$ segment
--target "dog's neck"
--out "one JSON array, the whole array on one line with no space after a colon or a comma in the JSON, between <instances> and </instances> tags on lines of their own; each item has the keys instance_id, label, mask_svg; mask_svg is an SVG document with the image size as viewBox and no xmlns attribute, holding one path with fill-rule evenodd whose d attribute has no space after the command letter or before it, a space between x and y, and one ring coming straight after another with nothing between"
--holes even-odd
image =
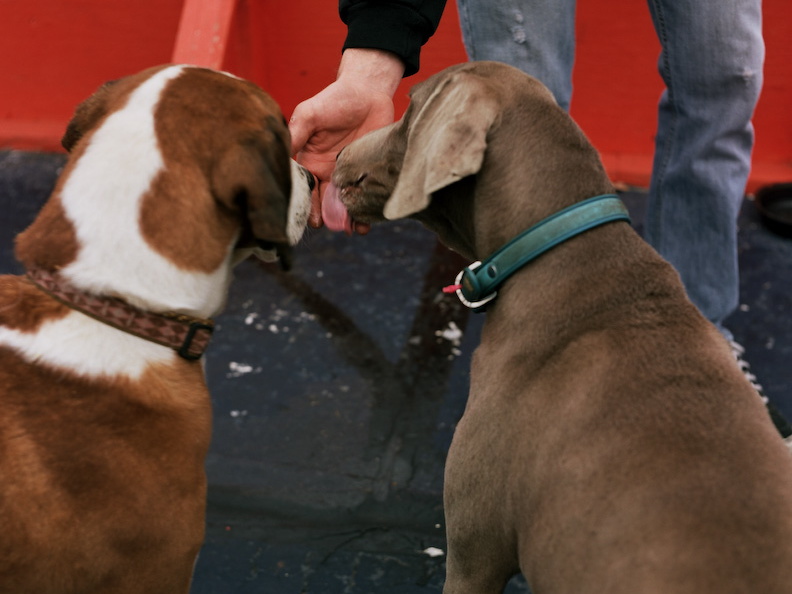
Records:
<instances>
[{"instance_id":1,"label":"dog's neck","mask_svg":"<svg viewBox=\"0 0 792 594\"><path fill-rule=\"evenodd\" d=\"M561 131L570 137L547 147L541 158L542 167L539 171L534 163L537 159L530 153L534 148L527 143L505 142L495 137L488 145L486 160L477 176L474 207L476 259L482 260L521 233L546 218L574 204L595 196L614 192L612 185L592 147L585 147L576 127L565 127Z\"/></svg>"},{"instance_id":2,"label":"dog's neck","mask_svg":"<svg viewBox=\"0 0 792 594\"><path fill-rule=\"evenodd\" d=\"M493 140L488 147L486 161L477 175L467 177L435 193L428 208L412 216L437 234L444 244L471 260L483 260L514 238L540 221L576 203L597 195L613 193L613 187L597 159L592 159L590 153L562 148L557 155L549 155L540 173L523 164L530 163L530 154L519 155L526 148Z\"/></svg>"},{"instance_id":3,"label":"dog's neck","mask_svg":"<svg viewBox=\"0 0 792 594\"><path fill-rule=\"evenodd\" d=\"M437 191L433 196L432 201L426 209L411 216L437 234L440 242L465 257L472 260L478 259L476 245L474 205L474 196L476 185L475 177L469 176L452 185Z\"/></svg>"},{"instance_id":4,"label":"dog's neck","mask_svg":"<svg viewBox=\"0 0 792 594\"><path fill-rule=\"evenodd\" d=\"M73 222L80 247L76 259L61 269L60 274L75 286L94 293L119 297L140 308L155 311L174 311L198 317L211 317L222 309L231 279L232 245L229 245L222 264L212 273L182 269L162 254L146 240L139 224L141 216L141 194L137 190L111 195L100 194L102 190L78 189L81 174L89 169L88 163L82 163L69 181L77 180L75 186L67 182L61 194L61 200L67 217ZM179 221L161 221L165 225L180 225Z\"/></svg>"},{"instance_id":5,"label":"dog's neck","mask_svg":"<svg viewBox=\"0 0 792 594\"><path fill-rule=\"evenodd\" d=\"M476 178L447 188L454 196L430 210L431 220L426 222L446 244L473 260L484 260L514 238L543 220L574 204L597 195L612 193L613 188L598 160L588 151L580 151L580 145L560 149L556 155L549 155L541 172L514 163L527 163L527 156L514 155L521 148L512 146L500 146L494 140L488 147L487 160ZM601 303L588 302L598 295L614 295L620 299L641 300L641 295L623 295L631 284L602 287L603 279L629 276L632 259L639 251L649 262L657 256L648 253L635 233L625 233L624 222L590 230L544 254L509 278L499 291L498 299L487 307L487 323L502 319L506 329L511 324L530 324L534 331L548 333L548 344L552 344L559 327L564 327L566 313L547 308L547 303L561 303L576 293L581 315L598 316L603 311ZM673 274L658 258L657 267L652 273L664 277ZM586 287L598 287L597 291L588 291Z\"/></svg>"},{"instance_id":6,"label":"dog's neck","mask_svg":"<svg viewBox=\"0 0 792 594\"><path fill-rule=\"evenodd\" d=\"M549 251L581 234L603 225L619 221L629 221L629 215L623 203L613 194L595 196L560 211L538 223L517 236L486 258L464 269L457 278L457 293L464 304L478 311L495 298L499 287L513 275Z\"/></svg>"},{"instance_id":7,"label":"dog's neck","mask_svg":"<svg viewBox=\"0 0 792 594\"><path fill-rule=\"evenodd\" d=\"M211 320L194 318L180 314L169 312L158 314L139 309L118 298L97 296L72 287L57 274L39 269L27 271L26 278L44 292L70 308L127 333L173 349L183 358L189 360L200 359L207 347L215 325Z\"/></svg>"},{"instance_id":8,"label":"dog's neck","mask_svg":"<svg viewBox=\"0 0 792 594\"><path fill-rule=\"evenodd\" d=\"M496 300L487 305L486 331L496 336L504 332L513 333L518 327L521 334L529 336L538 361L544 356L538 352L551 353L562 345L587 332L612 331L630 319L639 327L644 320L655 320L667 302L670 307L685 301L684 290L675 271L631 229L627 222L610 223L588 230L554 247L514 273L499 287ZM500 217L483 217L482 224L476 226L477 247L482 246L476 259L484 259L513 237L543 219L581 200L559 192L557 197L548 197L548 203L555 199L557 203L548 208L546 203L535 211L525 203L529 201L520 191L510 195L501 195L501 200L519 201L530 214L518 219L519 208L510 210L515 221ZM574 309L565 308L566 303L575 303ZM590 193L598 191L595 183Z\"/></svg>"}]
</instances>

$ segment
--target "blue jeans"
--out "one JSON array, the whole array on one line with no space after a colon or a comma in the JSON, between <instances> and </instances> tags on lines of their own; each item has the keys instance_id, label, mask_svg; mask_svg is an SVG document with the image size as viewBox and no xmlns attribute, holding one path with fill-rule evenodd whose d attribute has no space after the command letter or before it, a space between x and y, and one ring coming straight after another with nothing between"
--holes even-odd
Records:
<instances>
[{"instance_id":1,"label":"blue jeans","mask_svg":"<svg viewBox=\"0 0 792 594\"><path fill-rule=\"evenodd\" d=\"M677 270L693 303L728 337L732 337L721 323L738 305L739 280L737 266L737 218L744 195L753 143L752 115L761 90L764 47L761 31L761 0L647 0L662 49L658 66L666 87L660 99L654 162L647 207L646 238ZM561 106L568 110L572 92L571 76L574 59L575 0L457 0L465 45L470 60L495 60L509 63L540 79L550 88Z\"/></svg>"}]
</instances>

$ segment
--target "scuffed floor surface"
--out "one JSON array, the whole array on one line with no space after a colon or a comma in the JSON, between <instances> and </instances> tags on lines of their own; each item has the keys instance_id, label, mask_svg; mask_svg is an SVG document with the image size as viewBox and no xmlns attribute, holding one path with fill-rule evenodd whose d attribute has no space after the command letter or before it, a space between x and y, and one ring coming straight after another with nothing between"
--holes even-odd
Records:
<instances>
[{"instance_id":1,"label":"scuffed floor surface","mask_svg":"<svg viewBox=\"0 0 792 594\"><path fill-rule=\"evenodd\" d=\"M350 238L323 230L309 232L295 254L295 268L289 275L250 261L241 265L206 359L208 380L214 404L214 440L206 466L210 482L207 541L197 566L192 593L349 594L415 594L441 591L444 573L444 532L441 502L443 461L456 423L465 407L470 356L478 342L483 316L472 314L440 291L466 262L436 243L432 234L410 221L376 227L369 236ZM753 203L746 201L740 221L742 305L728 323L769 396L788 417L792 415L792 241L772 235L760 225ZM13 237L29 223L49 194L63 159L60 155L0 151L0 273L22 272L13 258ZM633 192L623 195L640 230L645 195ZM508 594L529 591L519 577L509 584Z\"/></svg>"}]
</instances>

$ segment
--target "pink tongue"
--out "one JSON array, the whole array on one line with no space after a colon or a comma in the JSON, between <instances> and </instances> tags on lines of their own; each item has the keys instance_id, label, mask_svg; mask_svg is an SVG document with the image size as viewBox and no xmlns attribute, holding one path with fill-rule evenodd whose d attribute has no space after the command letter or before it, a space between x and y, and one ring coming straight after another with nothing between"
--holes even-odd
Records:
<instances>
[{"instance_id":1,"label":"pink tongue","mask_svg":"<svg viewBox=\"0 0 792 594\"><path fill-rule=\"evenodd\" d=\"M322 218L326 226L333 231L344 231L350 235L353 233L352 221L350 216L340 199L338 187L330 182L324 193L322 201Z\"/></svg>"}]
</instances>

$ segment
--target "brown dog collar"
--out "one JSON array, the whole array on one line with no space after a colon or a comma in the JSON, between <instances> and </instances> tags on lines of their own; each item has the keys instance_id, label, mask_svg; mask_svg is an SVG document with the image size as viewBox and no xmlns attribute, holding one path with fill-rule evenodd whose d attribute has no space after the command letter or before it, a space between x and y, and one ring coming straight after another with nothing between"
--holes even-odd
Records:
<instances>
[{"instance_id":1,"label":"brown dog collar","mask_svg":"<svg viewBox=\"0 0 792 594\"><path fill-rule=\"evenodd\" d=\"M207 347L214 328L213 321L171 312L155 313L137 308L118 298L106 296L98 296L73 287L53 272L41 269L33 269L26 274L29 281L56 300L71 308L108 325L138 337L173 349L183 358L189 360L200 359Z\"/></svg>"}]
</instances>

